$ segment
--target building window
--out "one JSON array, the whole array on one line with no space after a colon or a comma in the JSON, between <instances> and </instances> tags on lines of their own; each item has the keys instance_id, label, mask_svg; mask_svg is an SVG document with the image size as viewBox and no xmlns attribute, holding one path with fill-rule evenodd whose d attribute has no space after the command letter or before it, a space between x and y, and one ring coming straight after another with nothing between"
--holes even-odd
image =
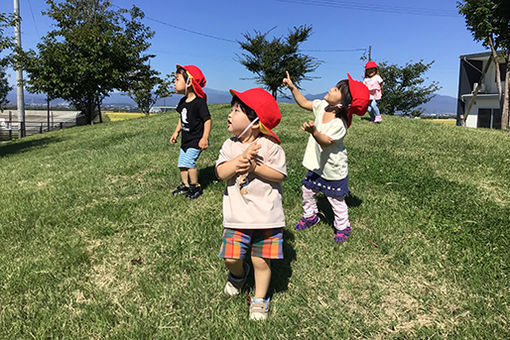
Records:
<instances>
[{"instance_id":1,"label":"building window","mask_svg":"<svg viewBox=\"0 0 510 340\"><path fill-rule=\"evenodd\" d=\"M502 115L500 109L479 109L478 112L478 116L477 127L480 128L487 128L500 129L501 127L501 121Z\"/></svg>"}]
</instances>

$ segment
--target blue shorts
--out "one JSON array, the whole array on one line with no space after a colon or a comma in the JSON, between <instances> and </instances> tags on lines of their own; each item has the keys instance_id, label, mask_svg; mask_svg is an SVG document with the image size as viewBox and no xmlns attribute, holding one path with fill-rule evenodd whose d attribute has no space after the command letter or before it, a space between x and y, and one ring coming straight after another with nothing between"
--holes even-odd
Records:
<instances>
[{"instance_id":1,"label":"blue shorts","mask_svg":"<svg viewBox=\"0 0 510 340\"><path fill-rule=\"evenodd\" d=\"M185 151L181 148L180 151L178 162L178 167L181 168L196 168L196 162L202 150L201 149L189 148Z\"/></svg>"}]
</instances>

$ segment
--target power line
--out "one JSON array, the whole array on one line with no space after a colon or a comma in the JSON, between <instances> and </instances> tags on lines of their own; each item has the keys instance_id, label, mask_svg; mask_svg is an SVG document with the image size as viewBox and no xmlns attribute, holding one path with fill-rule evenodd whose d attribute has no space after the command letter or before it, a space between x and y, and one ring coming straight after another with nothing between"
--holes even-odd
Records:
<instances>
[{"instance_id":1,"label":"power line","mask_svg":"<svg viewBox=\"0 0 510 340\"><path fill-rule=\"evenodd\" d=\"M196 31L185 28L171 24L161 20L147 16L144 17L147 19L160 24L189 33L194 34L213 39L234 43L239 43L234 40L216 36ZM367 50L363 48L357 48L355 49L303 49L302 52L323 52L332 53L353 52L364 52ZM124 8L117 5L112 3L112 6L122 9ZM276 28L276 27L271 28L267 33L268 33Z\"/></svg>"},{"instance_id":2,"label":"power line","mask_svg":"<svg viewBox=\"0 0 510 340\"><path fill-rule=\"evenodd\" d=\"M167 22L147 16L144 17L147 18L147 19L160 24L168 26L175 29L183 31L189 33L205 37L217 40L229 42L233 43L237 43L237 41L230 39L225 38L204 33L196 31L182 27L167 23ZM112 6L122 9L123 9L123 7L116 5L112 3Z\"/></svg>"},{"instance_id":3,"label":"power line","mask_svg":"<svg viewBox=\"0 0 510 340\"><path fill-rule=\"evenodd\" d=\"M27 0L28 2L29 7L32 18L33 19L34 27L38 35L39 37L40 35L40 33L37 26L34 14L32 8L30 0Z\"/></svg>"},{"instance_id":4,"label":"power line","mask_svg":"<svg viewBox=\"0 0 510 340\"><path fill-rule=\"evenodd\" d=\"M363 2L336 1L328 0L275 0L284 3L305 5L334 8L351 9L364 11L413 15L429 16L446 17L458 17L457 11L447 10L442 10L426 8L407 7L390 5L385 5Z\"/></svg>"},{"instance_id":5,"label":"power line","mask_svg":"<svg viewBox=\"0 0 510 340\"><path fill-rule=\"evenodd\" d=\"M358 48L354 49L304 49L301 51L308 52L349 52L366 52L366 49L364 48Z\"/></svg>"}]
</instances>

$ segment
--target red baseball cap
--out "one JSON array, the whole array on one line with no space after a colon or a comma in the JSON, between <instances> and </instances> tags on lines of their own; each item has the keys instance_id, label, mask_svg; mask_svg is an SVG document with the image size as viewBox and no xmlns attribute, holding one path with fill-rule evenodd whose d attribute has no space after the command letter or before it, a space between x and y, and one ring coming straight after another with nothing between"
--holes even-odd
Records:
<instances>
[{"instance_id":1,"label":"red baseball cap","mask_svg":"<svg viewBox=\"0 0 510 340\"><path fill-rule=\"evenodd\" d=\"M207 96L202 88L206 85L206 81L205 77L202 72L197 66L193 65L188 65L182 66L178 64L176 66L177 69L181 68L185 70L188 75L188 79L191 78L191 84L196 95L206 100L207 102Z\"/></svg>"},{"instance_id":2,"label":"red baseball cap","mask_svg":"<svg viewBox=\"0 0 510 340\"><path fill-rule=\"evenodd\" d=\"M349 73L348 78L349 90L352 98L352 102L348 108L347 113L348 118L347 127L349 127L351 123L352 119L352 113L360 116L364 115L367 111L368 106L370 101L370 94L368 89L366 85L361 82L352 79Z\"/></svg>"},{"instance_id":3,"label":"red baseball cap","mask_svg":"<svg viewBox=\"0 0 510 340\"><path fill-rule=\"evenodd\" d=\"M270 130L274 128L278 125L281 119L281 113L277 103L273 96L265 90L261 88L255 88L240 92L230 89L230 93L234 96L237 96L242 102L255 111L259 119L259 121L262 126L261 131L266 134L271 134L280 144L280 140L275 133Z\"/></svg>"},{"instance_id":4,"label":"red baseball cap","mask_svg":"<svg viewBox=\"0 0 510 340\"><path fill-rule=\"evenodd\" d=\"M365 66L365 69L376 68L377 68L377 64L373 61L368 61Z\"/></svg>"}]
</instances>

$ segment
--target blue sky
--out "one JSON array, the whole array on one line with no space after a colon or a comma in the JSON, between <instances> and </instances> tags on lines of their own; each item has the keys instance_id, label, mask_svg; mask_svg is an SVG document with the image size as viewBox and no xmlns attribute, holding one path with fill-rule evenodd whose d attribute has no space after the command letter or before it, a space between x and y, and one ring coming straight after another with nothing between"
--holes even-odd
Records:
<instances>
[{"instance_id":1,"label":"blue sky","mask_svg":"<svg viewBox=\"0 0 510 340\"><path fill-rule=\"evenodd\" d=\"M426 76L429 80L439 81L441 88L437 93L456 97L457 93L459 64L459 55L483 51L481 44L473 41L471 33L466 29L464 18L458 14L455 0L433 0L425 1L383 0L347 1L325 0L216 0L173 1L157 0L111 0L114 5L126 8L136 4L147 15L143 22L156 32L149 52L156 55L151 64L154 68L163 73L171 73L177 64L194 64L200 67L206 76L208 88L223 90L229 89L244 90L258 85L252 80L242 80L253 76L237 60L242 51L236 41L242 39L242 33L265 32L276 26L270 33L270 37L286 35L293 26L312 25L312 35L302 46L303 51L323 62L311 76L320 78L302 82L303 94L314 94L324 92L349 73L356 79L362 79L364 63L360 58L368 47L372 45L372 59L400 65L422 59L426 62L434 60L434 64ZM51 27L52 21L40 12L46 8L45 0L20 0L22 23L22 44L24 49L34 48ZM2 0L0 4L0 12L12 12L13 1ZM14 84L14 75L11 71L10 82ZM330 50L345 50L336 52Z\"/></svg>"}]
</instances>

